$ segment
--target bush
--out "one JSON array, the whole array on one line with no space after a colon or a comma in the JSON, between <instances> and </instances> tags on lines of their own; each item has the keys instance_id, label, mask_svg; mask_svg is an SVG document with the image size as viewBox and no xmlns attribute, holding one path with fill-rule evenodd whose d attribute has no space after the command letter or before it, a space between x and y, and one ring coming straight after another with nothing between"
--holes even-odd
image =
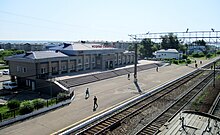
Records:
<instances>
[{"instance_id":1,"label":"bush","mask_svg":"<svg viewBox=\"0 0 220 135\"><path fill-rule=\"evenodd\" d=\"M184 60L179 60L179 63L184 63L186 61Z\"/></svg>"},{"instance_id":2,"label":"bush","mask_svg":"<svg viewBox=\"0 0 220 135\"><path fill-rule=\"evenodd\" d=\"M187 59L187 64L190 64L191 62L191 60L189 59Z\"/></svg>"},{"instance_id":3,"label":"bush","mask_svg":"<svg viewBox=\"0 0 220 135\"><path fill-rule=\"evenodd\" d=\"M16 109L20 107L20 101L16 100L10 100L12 101L8 101L7 106L9 109L10 110Z\"/></svg>"},{"instance_id":4,"label":"bush","mask_svg":"<svg viewBox=\"0 0 220 135\"><path fill-rule=\"evenodd\" d=\"M65 93L59 93L57 97L58 102L63 101L69 98L68 97Z\"/></svg>"},{"instance_id":5,"label":"bush","mask_svg":"<svg viewBox=\"0 0 220 135\"><path fill-rule=\"evenodd\" d=\"M34 99L32 102L35 109L43 108L45 104L45 101L41 99Z\"/></svg>"},{"instance_id":6,"label":"bush","mask_svg":"<svg viewBox=\"0 0 220 135\"><path fill-rule=\"evenodd\" d=\"M220 51L217 51L217 54L220 54Z\"/></svg>"},{"instance_id":7,"label":"bush","mask_svg":"<svg viewBox=\"0 0 220 135\"><path fill-rule=\"evenodd\" d=\"M33 104L29 101L24 101L21 106L20 109L20 114L22 115L30 113L34 110L34 108Z\"/></svg>"},{"instance_id":8,"label":"bush","mask_svg":"<svg viewBox=\"0 0 220 135\"><path fill-rule=\"evenodd\" d=\"M173 63L175 64L179 64L178 60L174 60Z\"/></svg>"},{"instance_id":9,"label":"bush","mask_svg":"<svg viewBox=\"0 0 220 135\"><path fill-rule=\"evenodd\" d=\"M208 58L209 58L213 55L209 53L205 56Z\"/></svg>"},{"instance_id":10,"label":"bush","mask_svg":"<svg viewBox=\"0 0 220 135\"><path fill-rule=\"evenodd\" d=\"M6 64L6 62L5 61L1 61L0 59L0 64Z\"/></svg>"},{"instance_id":11,"label":"bush","mask_svg":"<svg viewBox=\"0 0 220 135\"><path fill-rule=\"evenodd\" d=\"M189 57L185 54L183 54L182 59L187 59Z\"/></svg>"}]
</instances>

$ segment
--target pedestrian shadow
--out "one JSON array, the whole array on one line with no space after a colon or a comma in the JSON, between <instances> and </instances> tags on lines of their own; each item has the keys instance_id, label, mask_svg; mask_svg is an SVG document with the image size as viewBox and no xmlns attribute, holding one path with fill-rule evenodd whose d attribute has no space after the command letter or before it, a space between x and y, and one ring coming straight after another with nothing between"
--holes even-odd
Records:
<instances>
[{"instance_id":1,"label":"pedestrian shadow","mask_svg":"<svg viewBox=\"0 0 220 135\"><path fill-rule=\"evenodd\" d=\"M141 90L139 85L138 85L137 81L135 82L134 83L137 89L140 94L142 93L142 90Z\"/></svg>"}]
</instances>

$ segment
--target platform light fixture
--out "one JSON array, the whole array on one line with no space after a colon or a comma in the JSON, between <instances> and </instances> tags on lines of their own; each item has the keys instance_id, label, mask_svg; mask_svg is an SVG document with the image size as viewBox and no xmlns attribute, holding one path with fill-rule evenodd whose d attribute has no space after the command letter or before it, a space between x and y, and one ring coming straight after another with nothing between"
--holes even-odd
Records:
<instances>
[{"instance_id":1,"label":"platform light fixture","mask_svg":"<svg viewBox=\"0 0 220 135\"><path fill-rule=\"evenodd\" d=\"M216 30L212 28L211 29L213 33L214 31Z\"/></svg>"}]
</instances>

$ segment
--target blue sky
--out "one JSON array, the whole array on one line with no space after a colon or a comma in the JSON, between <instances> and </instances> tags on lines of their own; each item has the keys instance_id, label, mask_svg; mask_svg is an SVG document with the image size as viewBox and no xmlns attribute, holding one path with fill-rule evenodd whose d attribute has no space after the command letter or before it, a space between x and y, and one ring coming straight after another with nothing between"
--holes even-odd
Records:
<instances>
[{"instance_id":1,"label":"blue sky","mask_svg":"<svg viewBox=\"0 0 220 135\"><path fill-rule=\"evenodd\" d=\"M129 40L128 34L134 34L150 32L168 32L185 31L188 27L190 31L210 30L212 27L216 30L220 30L220 22L219 11L220 1L218 0L0 0L0 40L54 40L67 41L90 40L106 40L110 41L125 40Z\"/></svg>"}]
</instances>

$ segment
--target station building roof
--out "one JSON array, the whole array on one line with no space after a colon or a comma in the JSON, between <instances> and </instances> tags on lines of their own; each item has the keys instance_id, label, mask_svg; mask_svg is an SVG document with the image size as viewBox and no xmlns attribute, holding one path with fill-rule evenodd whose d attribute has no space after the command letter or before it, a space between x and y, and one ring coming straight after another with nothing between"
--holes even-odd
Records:
<instances>
[{"instance_id":1,"label":"station building roof","mask_svg":"<svg viewBox=\"0 0 220 135\"><path fill-rule=\"evenodd\" d=\"M10 56L5 58L5 60L23 60L21 61L27 60L31 61L36 60L48 59L53 58L63 58L71 56L75 56L83 54L103 54L122 53L129 53L124 50L125 49L114 48L110 46L106 46L99 44L78 43L77 43L73 44L62 43L64 44L54 47L50 48L50 50L48 51L36 51L26 52L25 54L21 54ZM131 51L130 53L132 53Z\"/></svg>"},{"instance_id":2,"label":"station building roof","mask_svg":"<svg viewBox=\"0 0 220 135\"><path fill-rule=\"evenodd\" d=\"M69 56L67 55L57 51L32 51L30 52L26 52L28 53L21 54L10 56L5 58L5 60L38 60L42 59L55 58L64 58Z\"/></svg>"},{"instance_id":3,"label":"station building roof","mask_svg":"<svg viewBox=\"0 0 220 135\"><path fill-rule=\"evenodd\" d=\"M126 51L123 49L115 48L110 46L106 46L101 44L93 44L85 43L81 43L67 44L65 43L61 46L54 47L49 49L52 50L57 50L64 53L64 54L71 55L88 54L105 54L118 52L122 52Z\"/></svg>"}]
</instances>

